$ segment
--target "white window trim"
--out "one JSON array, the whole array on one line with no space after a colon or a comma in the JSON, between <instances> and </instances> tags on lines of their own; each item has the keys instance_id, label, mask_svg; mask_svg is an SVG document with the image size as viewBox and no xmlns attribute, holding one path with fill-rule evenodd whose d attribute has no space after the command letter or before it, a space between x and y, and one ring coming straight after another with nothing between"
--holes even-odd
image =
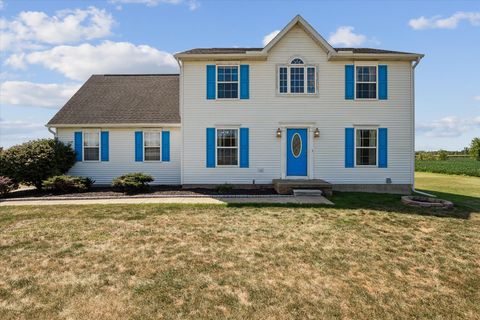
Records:
<instances>
[{"instance_id":1,"label":"white window trim","mask_svg":"<svg viewBox=\"0 0 480 320\"><path fill-rule=\"evenodd\" d=\"M149 162L158 163L162 162L162 142L163 137L162 132L164 130L144 130L143 133L143 162ZM145 153L146 144L145 133L159 133L160 137L159 154L160 152L159 160L147 160L145 159L146 151Z\"/></svg>"},{"instance_id":2,"label":"white window trim","mask_svg":"<svg viewBox=\"0 0 480 320\"><path fill-rule=\"evenodd\" d=\"M317 87L318 85L317 80L318 82L317 75L317 65L312 65L306 64L293 64L277 65L277 93L280 95L305 96L309 96L316 95L318 91ZM296 68L304 68L304 92L300 93L291 92L291 67ZM280 68L287 68L287 92L280 92ZM315 91L312 93L308 93L308 68L314 68L314 81L315 85L314 86ZM290 59L292 60L296 58Z\"/></svg>"},{"instance_id":3,"label":"white window trim","mask_svg":"<svg viewBox=\"0 0 480 320\"><path fill-rule=\"evenodd\" d=\"M355 100L364 101L373 101L378 100L378 84L379 80L378 69L378 64L376 63L366 62L368 63L356 63L354 66L354 98ZM374 98L357 98L356 92L357 93L356 87L357 89L357 83L372 83L370 82L358 82L357 79L357 67L375 67L376 69L376 97Z\"/></svg>"},{"instance_id":4,"label":"white window trim","mask_svg":"<svg viewBox=\"0 0 480 320\"><path fill-rule=\"evenodd\" d=\"M215 128L215 159L216 165L217 167L228 168L235 168L240 167L240 128L238 127L219 127ZM221 147L219 148L230 149L237 149L237 165L222 165L218 164L218 156L217 152L219 147L218 144L218 138L217 136L218 130L236 130L237 132L237 146L235 147Z\"/></svg>"},{"instance_id":5,"label":"white window trim","mask_svg":"<svg viewBox=\"0 0 480 320\"><path fill-rule=\"evenodd\" d=\"M82 131L82 161L85 162L101 162L101 139L100 130L85 130L87 131ZM99 145L98 150L98 160L86 160L85 157L85 140L86 142L85 135L86 133L91 134L97 134L98 136Z\"/></svg>"},{"instance_id":6,"label":"white window trim","mask_svg":"<svg viewBox=\"0 0 480 320\"><path fill-rule=\"evenodd\" d=\"M240 66L239 64L217 64L216 67L215 82L216 100L225 101L231 101L240 100L240 85L241 81ZM235 81L218 81L218 68L220 67L237 67L238 73L238 80L236 81L238 85L237 96L236 98L219 98L218 95L219 91L218 88L218 84L221 83L235 83Z\"/></svg>"},{"instance_id":7,"label":"white window trim","mask_svg":"<svg viewBox=\"0 0 480 320\"><path fill-rule=\"evenodd\" d=\"M354 138L354 161L355 167L364 168L374 168L378 167L379 153L379 149L378 145L379 135L378 137L379 132L378 127L355 127ZM376 143L375 147L376 151L376 164L374 165L363 165L357 164L357 131L360 130L375 130L376 132ZM359 147L358 148L368 149L372 149L374 148L368 147Z\"/></svg>"}]
</instances>

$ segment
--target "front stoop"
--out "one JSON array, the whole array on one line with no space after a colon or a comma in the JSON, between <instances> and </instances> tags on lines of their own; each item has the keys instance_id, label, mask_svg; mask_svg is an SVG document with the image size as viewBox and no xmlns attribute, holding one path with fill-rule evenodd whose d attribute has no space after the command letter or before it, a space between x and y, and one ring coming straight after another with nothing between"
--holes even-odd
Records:
<instances>
[{"instance_id":1,"label":"front stoop","mask_svg":"<svg viewBox=\"0 0 480 320\"><path fill-rule=\"evenodd\" d=\"M324 180L318 179L303 180L295 179L274 179L272 182L275 189L277 193L282 194L292 194L294 189L310 189L310 190L314 189L321 190L325 196L332 196L332 185Z\"/></svg>"}]
</instances>

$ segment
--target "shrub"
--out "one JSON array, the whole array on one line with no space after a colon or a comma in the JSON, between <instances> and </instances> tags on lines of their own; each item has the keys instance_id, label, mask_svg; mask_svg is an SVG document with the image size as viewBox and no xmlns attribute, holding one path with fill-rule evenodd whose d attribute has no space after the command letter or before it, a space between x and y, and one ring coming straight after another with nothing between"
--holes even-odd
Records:
<instances>
[{"instance_id":1,"label":"shrub","mask_svg":"<svg viewBox=\"0 0 480 320\"><path fill-rule=\"evenodd\" d=\"M219 185L216 187L216 191L221 194L229 193L230 192L233 190L233 186L229 184L225 183L226 184Z\"/></svg>"},{"instance_id":2,"label":"shrub","mask_svg":"<svg viewBox=\"0 0 480 320\"><path fill-rule=\"evenodd\" d=\"M0 195L3 196L4 196L14 189L18 188L18 186L13 180L8 177L4 176L0 176Z\"/></svg>"},{"instance_id":3,"label":"shrub","mask_svg":"<svg viewBox=\"0 0 480 320\"><path fill-rule=\"evenodd\" d=\"M478 138L474 138L471 142L469 150L470 154L475 160L480 161L480 138L476 137Z\"/></svg>"},{"instance_id":4,"label":"shrub","mask_svg":"<svg viewBox=\"0 0 480 320\"><path fill-rule=\"evenodd\" d=\"M1 158L2 174L9 176L16 183L24 183L28 185L34 185L37 189L41 189L43 180L53 176L63 174L69 170L75 163L75 153L71 146L66 145L55 139L38 139L19 145L14 146L2 152Z\"/></svg>"},{"instance_id":5,"label":"shrub","mask_svg":"<svg viewBox=\"0 0 480 320\"><path fill-rule=\"evenodd\" d=\"M448 156L448 152L444 150L439 150L438 155L437 153L438 160L442 160L443 161L447 160Z\"/></svg>"},{"instance_id":6,"label":"shrub","mask_svg":"<svg viewBox=\"0 0 480 320\"><path fill-rule=\"evenodd\" d=\"M92 186L94 182L93 180L87 177L79 177L64 175L57 176L51 177L43 181L43 188L56 192L64 193L71 192L84 192L88 190Z\"/></svg>"},{"instance_id":7,"label":"shrub","mask_svg":"<svg viewBox=\"0 0 480 320\"><path fill-rule=\"evenodd\" d=\"M149 186L148 183L154 181L153 177L150 175L142 173L129 173L116 178L112 182L112 186L121 190L128 193L132 193L147 190Z\"/></svg>"}]
</instances>

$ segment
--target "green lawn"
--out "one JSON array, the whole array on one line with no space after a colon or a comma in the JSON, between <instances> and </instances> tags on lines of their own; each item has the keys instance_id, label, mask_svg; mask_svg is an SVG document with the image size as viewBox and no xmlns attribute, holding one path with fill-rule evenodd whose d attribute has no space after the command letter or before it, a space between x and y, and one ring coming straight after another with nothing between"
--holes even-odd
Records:
<instances>
[{"instance_id":1,"label":"green lawn","mask_svg":"<svg viewBox=\"0 0 480 320\"><path fill-rule=\"evenodd\" d=\"M445 213L400 205L399 196L345 193L333 196L336 207L239 206L123 205L16 207L0 207L0 319L339 319L410 319L417 318L440 319L478 319L480 308L480 223L477 210L462 205Z\"/></svg>"},{"instance_id":2,"label":"green lawn","mask_svg":"<svg viewBox=\"0 0 480 320\"><path fill-rule=\"evenodd\" d=\"M455 157L451 157L446 160L415 160L415 170L418 172L427 172L449 174L464 175L480 177L480 162L472 158Z\"/></svg>"}]
</instances>

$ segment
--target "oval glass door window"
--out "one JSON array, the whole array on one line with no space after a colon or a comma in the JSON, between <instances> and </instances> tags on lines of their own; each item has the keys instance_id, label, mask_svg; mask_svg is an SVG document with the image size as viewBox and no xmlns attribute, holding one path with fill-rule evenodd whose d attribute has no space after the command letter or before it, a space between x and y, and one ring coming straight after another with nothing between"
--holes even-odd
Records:
<instances>
[{"instance_id":1,"label":"oval glass door window","mask_svg":"<svg viewBox=\"0 0 480 320\"><path fill-rule=\"evenodd\" d=\"M300 135L298 134L300 133L295 133L292 138L291 143L291 151L294 157L297 158L299 157L302 151L302 140Z\"/></svg>"}]
</instances>

